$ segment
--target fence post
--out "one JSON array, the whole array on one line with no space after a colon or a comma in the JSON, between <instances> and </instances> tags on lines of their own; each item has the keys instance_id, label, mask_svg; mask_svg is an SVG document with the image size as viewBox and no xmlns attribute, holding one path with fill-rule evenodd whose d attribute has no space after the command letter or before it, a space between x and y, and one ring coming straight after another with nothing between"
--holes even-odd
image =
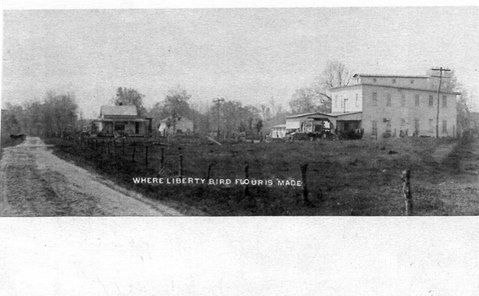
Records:
<instances>
[{"instance_id":1,"label":"fence post","mask_svg":"<svg viewBox=\"0 0 479 296\"><path fill-rule=\"evenodd\" d=\"M179 147L178 148L180 154L179 155L179 174L178 172L180 179L183 175L183 158L182 149L183 148Z\"/></svg>"},{"instance_id":2,"label":"fence post","mask_svg":"<svg viewBox=\"0 0 479 296\"><path fill-rule=\"evenodd\" d=\"M124 156L125 153L125 140L123 137L122 142L122 152Z\"/></svg>"},{"instance_id":3,"label":"fence post","mask_svg":"<svg viewBox=\"0 0 479 296\"><path fill-rule=\"evenodd\" d=\"M249 164L247 161L244 168L245 180L247 179L249 181ZM245 184L244 191L244 197L248 197L249 195L249 183L246 186Z\"/></svg>"},{"instance_id":4,"label":"fence post","mask_svg":"<svg viewBox=\"0 0 479 296\"><path fill-rule=\"evenodd\" d=\"M133 148L132 157L132 161L135 162L135 158L136 146L136 142L133 142Z\"/></svg>"},{"instance_id":5,"label":"fence post","mask_svg":"<svg viewBox=\"0 0 479 296\"><path fill-rule=\"evenodd\" d=\"M161 147L160 152L161 150L160 165L160 169L163 169L164 167L164 147Z\"/></svg>"},{"instance_id":6,"label":"fence post","mask_svg":"<svg viewBox=\"0 0 479 296\"><path fill-rule=\"evenodd\" d=\"M303 204L306 205L311 206L312 204L308 196L309 195L307 183L307 173L308 165L307 163L300 166L302 178L303 190L302 194Z\"/></svg>"},{"instance_id":7,"label":"fence post","mask_svg":"<svg viewBox=\"0 0 479 296\"><path fill-rule=\"evenodd\" d=\"M211 162L208 166L207 176L206 181L208 183L210 179L211 175L211 171L214 164L212 163Z\"/></svg>"},{"instance_id":8,"label":"fence post","mask_svg":"<svg viewBox=\"0 0 479 296\"><path fill-rule=\"evenodd\" d=\"M145 166L148 167L148 145L145 145Z\"/></svg>"},{"instance_id":9,"label":"fence post","mask_svg":"<svg viewBox=\"0 0 479 296\"><path fill-rule=\"evenodd\" d=\"M409 216L413 215L413 203L411 190L410 185L410 177L411 173L409 169L405 169L402 173L401 179L403 183L403 194L405 201L405 216Z\"/></svg>"}]
</instances>

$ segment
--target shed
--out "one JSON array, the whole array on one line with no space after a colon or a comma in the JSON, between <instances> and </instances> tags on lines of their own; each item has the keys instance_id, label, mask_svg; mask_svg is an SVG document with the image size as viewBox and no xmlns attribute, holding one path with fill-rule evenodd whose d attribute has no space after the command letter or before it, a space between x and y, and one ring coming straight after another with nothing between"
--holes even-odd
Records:
<instances>
[{"instance_id":1,"label":"shed","mask_svg":"<svg viewBox=\"0 0 479 296\"><path fill-rule=\"evenodd\" d=\"M194 125L193 121L183 116L179 116L175 117L170 116L161 120L159 125L158 130L162 136L166 136L168 134L184 134L188 135L193 133L194 129Z\"/></svg>"}]
</instances>

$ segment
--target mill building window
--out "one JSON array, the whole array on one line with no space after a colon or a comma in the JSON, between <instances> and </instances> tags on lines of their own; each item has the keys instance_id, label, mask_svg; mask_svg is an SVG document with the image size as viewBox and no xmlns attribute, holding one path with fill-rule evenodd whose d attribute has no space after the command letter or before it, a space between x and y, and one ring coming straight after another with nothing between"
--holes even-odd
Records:
<instances>
[{"instance_id":1,"label":"mill building window","mask_svg":"<svg viewBox=\"0 0 479 296\"><path fill-rule=\"evenodd\" d=\"M378 105L377 98L377 94L375 91L372 95L372 106L376 106Z\"/></svg>"},{"instance_id":2,"label":"mill building window","mask_svg":"<svg viewBox=\"0 0 479 296\"><path fill-rule=\"evenodd\" d=\"M442 98L442 107L447 107L447 96L444 95Z\"/></svg>"},{"instance_id":3,"label":"mill building window","mask_svg":"<svg viewBox=\"0 0 479 296\"><path fill-rule=\"evenodd\" d=\"M401 94L401 107L405 107L406 105L406 98L405 94Z\"/></svg>"},{"instance_id":4,"label":"mill building window","mask_svg":"<svg viewBox=\"0 0 479 296\"><path fill-rule=\"evenodd\" d=\"M433 105L433 96L431 95L429 95L429 106L432 107Z\"/></svg>"},{"instance_id":5,"label":"mill building window","mask_svg":"<svg viewBox=\"0 0 479 296\"><path fill-rule=\"evenodd\" d=\"M418 107L419 105L419 96L417 93L415 96L415 106Z\"/></svg>"},{"instance_id":6,"label":"mill building window","mask_svg":"<svg viewBox=\"0 0 479 296\"><path fill-rule=\"evenodd\" d=\"M373 120L372 123L372 135L377 135L377 121Z\"/></svg>"},{"instance_id":7,"label":"mill building window","mask_svg":"<svg viewBox=\"0 0 479 296\"><path fill-rule=\"evenodd\" d=\"M386 106L391 106L391 100L392 102L391 96L392 95L388 93L386 96Z\"/></svg>"}]
</instances>

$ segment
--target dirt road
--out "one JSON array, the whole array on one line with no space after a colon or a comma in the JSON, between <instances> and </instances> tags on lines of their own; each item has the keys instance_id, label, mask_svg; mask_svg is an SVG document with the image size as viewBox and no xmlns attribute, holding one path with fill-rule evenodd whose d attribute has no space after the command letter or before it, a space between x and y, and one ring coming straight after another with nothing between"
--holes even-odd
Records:
<instances>
[{"instance_id":1,"label":"dirt road","mask_svg":"<svg viewBox=\"0 0 479 296\"><path fill-rule=\"evenodd\" d=\"M147 216L180 215L177 211L150 201L138 194L119 187L111 182L61 159L52 154L44 143L37 137L28 137L23 143L17 146L5 148L0 164L0 216L118 216L122 215Z\"/></svg>"}]
</instances>

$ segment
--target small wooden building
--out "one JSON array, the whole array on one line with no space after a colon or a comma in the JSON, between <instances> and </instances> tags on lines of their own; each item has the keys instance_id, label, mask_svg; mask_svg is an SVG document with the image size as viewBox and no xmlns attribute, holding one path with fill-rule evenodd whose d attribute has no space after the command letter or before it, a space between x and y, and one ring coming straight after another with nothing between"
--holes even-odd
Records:
<instances>
[{"instance_id":1,"label":"small wooden building","mask_svg":"<svg viewBox=\"0 0 479 296\"><path fill-rule=\"evenodd\" d=\"M93 121L93 132L99 136L103 136L107 137L117 135L115 134L137 137L142 137L151 135L151 118L144 118L139 116L137 110L136 106L128 105L129 106L122 105L124 106L102 106L100 112L100 118Z\"/></svg>"},{"instance_id":2,"label":"small wooden building","mask_svg":"<svg viewBox=\"0 0 479 296\"><path fill-rule=\"evenodd\" d=\"M272 127L271 128L270 134L271 138L275 138L280 139L285 138L286 134L286 124L280 124Z\"/></svg>"},{"instance_id":3,"label":"small wooden building","mask_svg":"<svg viewBox=\"0 0 479 296\"><path fill-rule=\"evenodd\" d=\"M166 136L168 134L184 134L188 135L193 133L194 129L194 122L189 119L183 116L179 116L174 119L171 116L161 120L159 125L158 130L162 136Z\"/></svg>"}]
</instances>

